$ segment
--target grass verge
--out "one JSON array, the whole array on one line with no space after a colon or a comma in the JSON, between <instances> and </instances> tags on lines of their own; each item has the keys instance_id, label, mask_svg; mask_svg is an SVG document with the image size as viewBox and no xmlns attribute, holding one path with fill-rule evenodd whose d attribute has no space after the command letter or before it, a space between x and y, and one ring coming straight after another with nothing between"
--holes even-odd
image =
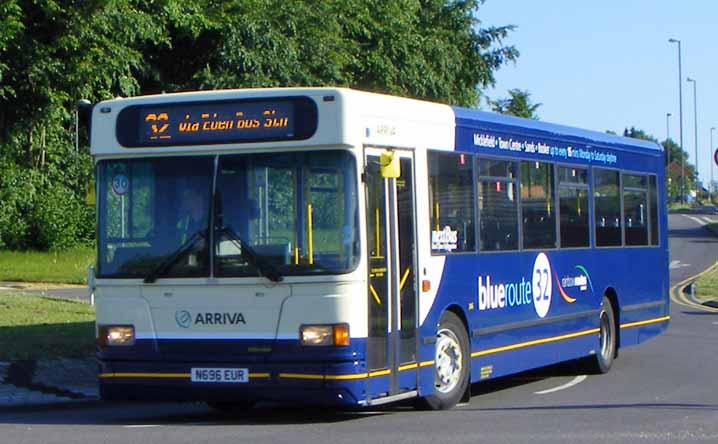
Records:
<instances>
[{"instance_id":1,"label":"grass verge","mask_svg":"<svg viewBox=\"0 0 718 444\"><path fill-rule=\"evenodd\" d=\"M94 263L95 251L93 247L84 247L58 252L18 251L0 251L0 281L42 282L72 284L85 284L87 279L87 268Z\"/></svg>"},{"instance_id":2,"label":"grass verge","mask_svg":"<svg viewBox=\"0 0 718 444\"><path fill-rule=\"evenodd\" d=\"M718 300L718 269L715 268L710 271L701 275L696 281L696 298L700 301Z\"/></svg>"},{"instance_id":3,"label":"grass verge","mask_svg":"<svg viewBox=\"0 0 718 444\"><path fill-rule=\"evenodd\" d=\"M689 210L693 208L693 205L688 203L674 202L668 204L668 208L672 211Z\"/></svg>"},{"instance_id":4,"label":"grass verge","mask_svg":"<svg viewBox=\"0 0 718 444\"><path fill-rule=\"evenodd\" d=\"M94 308L86 303L11 293L0 294L0 360L46 359L68 357L84 357L92 354L95 348L94 322L95 318Z\"/></svg>"}]
</instances>

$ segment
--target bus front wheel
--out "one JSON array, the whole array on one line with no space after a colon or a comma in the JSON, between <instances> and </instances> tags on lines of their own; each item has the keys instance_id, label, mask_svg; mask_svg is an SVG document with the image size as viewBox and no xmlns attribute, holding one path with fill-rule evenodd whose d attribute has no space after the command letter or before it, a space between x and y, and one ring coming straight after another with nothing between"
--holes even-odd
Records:
<instances>
[{"instance_id":1,"label":"bus front wheel","mask_svg":"<svg viewBox=\"0 0 718 444\"><path fill-rule=\"evenodd\" d=\"M441 317L437 334L434 362L434 393L421 399L425 407L434 410L450 409L456 405L467 390L470 371L469 340L466 328L461 320L455 313L447 311Z\"/></svg>"}]
</instances>

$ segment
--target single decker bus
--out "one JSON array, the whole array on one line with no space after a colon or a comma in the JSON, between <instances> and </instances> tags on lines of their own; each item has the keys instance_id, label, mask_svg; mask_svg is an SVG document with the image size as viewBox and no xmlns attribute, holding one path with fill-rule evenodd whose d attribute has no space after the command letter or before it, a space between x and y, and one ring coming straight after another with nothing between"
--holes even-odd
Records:
<instances>
[{"instance_id":1,"label":"single decker bus","mask_svg":"<svg viewBox=\"0 0 718 444\"><path fill-rule=\"evenodd\" d=\"M92 110L91 149L96 165L98 260L89 280L96 302L100 393L104 400L201 400L217 408L247 408L262 401L312 403L346 408L377 405L412 398L430 409L447 409L470 395L470 384L564 361L575 360L589 372L607 373L620 347L638 344L663 332L669 323L667 226L663 151L656 143L429 102L340 88L271 88L179 93L110 100L96 104Z\"/></svg>"}]
</instances>

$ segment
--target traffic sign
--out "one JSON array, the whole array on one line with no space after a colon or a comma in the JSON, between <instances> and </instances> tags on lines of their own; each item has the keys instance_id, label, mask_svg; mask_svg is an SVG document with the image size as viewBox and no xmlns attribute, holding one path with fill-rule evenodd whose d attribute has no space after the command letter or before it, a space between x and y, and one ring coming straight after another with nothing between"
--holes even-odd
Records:
<instances>
[{"instance_id":1,"label":"traffic sign","mask_svg":"<svg viewBox=\"0 0 718 444\"><path fill-rule=\"evenodd\" d=\"M718 147L714 152L714 157L713 155L714 161L718 166Z\"/></svg>"}]
</instances>

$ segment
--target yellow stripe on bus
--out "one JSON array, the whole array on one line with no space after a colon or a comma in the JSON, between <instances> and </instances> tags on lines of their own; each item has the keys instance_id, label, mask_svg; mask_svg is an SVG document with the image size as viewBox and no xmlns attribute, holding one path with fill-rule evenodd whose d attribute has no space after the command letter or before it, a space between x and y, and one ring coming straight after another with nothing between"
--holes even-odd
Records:
<instances>
[{"instance_id":1,"label":"yellow stripe on bus","mask_svg":"<svg viewBox=\"0 0 718 444\"><path fill-rule=\"evenodd\" d=\"M666 316L658 318L641 321L634 322L623 324L621 325L620 329L636 327L646 325L663 322L670 320L670 316Z\"/></svg>"},{"instance_id":2,"label":"yellow stripe on bus","mask_svg":"<svg viewBox=\"0 0 718 444\"><path fill-rule=\"evenodd\" d=\"M116 373L101 373L97 376L100 378L158 378L164 379L169 378L190 378L190 373L125 373L120 372Z\"/></svg>"},{"instance_id":3,"label":"yellow stripe on bus","mask_svg":"<svg viewBox=\"0 0 718 444\"><path fill-rule=\"evenodd\" d=\"M419 366L418 365L417 363L412 363L410 364L406 364L399 367L398 370L400 372L415 369Z\"/></svg>"},{"instance_id":4,"label":"yellow stripe on bus","mask_svg":"<svg viewBox=\"0 0 718 444\"><path fill-rule=\"evenodd\" d=\"M588 330L557 336L539 339L474 352L470 355L473 358L539 345L600 333L599 327ZM352 380L391 375L392 369L383 369L366 373L334 375L291 373L279 373L279 378L286 379L327 380ZM190 378L190 373L140 373L115 372L117 373L101 373L97 376L102 379L121 378L142 378L169 379ZM670 321L670 315L657 318L623 324L619 327L622 329L630 328ZM400 366L397 371L401 372L435 365L434 359ZM271 377L271 373L265 372L263 373L250 373L248 378L262 378L267 379Z\"/></svg>"},{"instance_id":5,"label":"yellow stripe on bus","mask_svg":"<svg viewBox=\"0 0 718 444\"><path fill-rule=\"evenodd\" d=\"M136 373L119 372L115 373L102 373L98 374L99 378L107 379L116 378L144 378L157 379L188 378L192 377L190 373ZM270 373L250 373L248 378L270 378Z\"/></svg>"},{"instance_id":6,"label":"yellow stripe on bus","mask_svg":"<svg viewBox=\"0 0 718 444\"><path fill-rule=\"evenodd\" d=\"M595 328L579 332L559 336L540 339L494 348L471 353L472 358L508 351L554 342L571 339L592 334L599 333L600 329L599 328Z\"/></svg>"}]
</instances>

